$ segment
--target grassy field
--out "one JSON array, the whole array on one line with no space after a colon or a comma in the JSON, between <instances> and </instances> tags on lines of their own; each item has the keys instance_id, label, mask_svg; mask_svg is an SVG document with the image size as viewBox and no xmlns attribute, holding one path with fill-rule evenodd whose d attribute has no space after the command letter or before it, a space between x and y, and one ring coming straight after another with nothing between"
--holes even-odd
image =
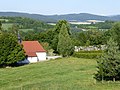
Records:
<instances>
[{"instance_id":1,"label":"grassy field","mask_svg":"<svg viewBox=\"0 0 120 90\"><path fill-rule=\"evenodd\" d=\"M120 90L120 83L118 82L115 83L111 82L104 82L103 84L100 82L96 82L93 78L94 75L93 75L96 71L96 60L91 59L87 59L69 58L62 58L64 59L50 60L52 61L40 62L35 64L31 64L24 66L13 68L8 68L0 69L0 90Z\"/></svg>"},{"instance_id":2,"label":"grassy field","mask_svg":"<svg viewBox=\"0 0 120 90\"><path fill-rule=\"evenodd\" d=\"M13 24L14 23L4 23L3 22L2 27L4 30L9 30L9 28L12 28ZM33 29L19 29L19 30L24 32L33 31Z\"/></svg>"},{"instance_id":3,"label":"grassy field","mask_svg":"<svg viewBox=\"0 0 120 90\"><path fill-rule=\"evenodd\" d=\"M10 20L6 19L0 19L0 21L3 21L8 22Z\"/></svg>"},{"instance_id":4,"label":"grassy field","mask_svg":"<svg viewBox=\"0 0 120 90\"><path fill-rule=\"evenodd\" d=\"M2 26L3 29L6 30L7 30L12 27L13 23L3 23Z\"/></svg>"}]
</instances>

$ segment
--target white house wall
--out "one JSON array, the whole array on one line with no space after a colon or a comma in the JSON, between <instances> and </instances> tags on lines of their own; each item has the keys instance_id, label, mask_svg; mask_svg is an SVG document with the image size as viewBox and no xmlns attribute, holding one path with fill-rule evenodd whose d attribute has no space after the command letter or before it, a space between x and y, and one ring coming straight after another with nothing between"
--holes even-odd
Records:
<instances>
[{"instance_id":1,"label":"white house wall","mask_svg":"<svg viewBox=\"0 0 120 90\"><path fill-rule=\"evenodd\" d=\"M38 57L28 57L27 60L31 63L39 62L38 61Z\"/></svg>"},{"instance_id":2,"label":"white house wall","mask_svg":"<svg viewBox=\"0 0 120 90\"><path fill-rule=\"evenodd\" d=\"M46 59L46 52L37 52L36 54L38 58L39 61L45 61Z\"/></svg>"}]
</instances>

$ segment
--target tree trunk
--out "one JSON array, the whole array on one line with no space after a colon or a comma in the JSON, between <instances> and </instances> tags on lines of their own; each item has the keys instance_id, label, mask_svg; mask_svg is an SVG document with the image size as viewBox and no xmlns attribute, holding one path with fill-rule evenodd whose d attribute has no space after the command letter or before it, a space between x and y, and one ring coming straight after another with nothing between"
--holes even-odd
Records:
<instances>
[{"instance_id":1,"label":"tree trunk","mask_svg":"<svg viewBox=\"0 0 120 90\"><path fill-rule=\"evenodd\" d=\"M102 82L103 84L103 80L102 78Z\"/></svg>"},{"instance_id":2,"label":"tree trunk","mask_svg":"<svg viewBox=\"0 0 120 90\"><path fill-rule=\"evenodd\" d=\"M103 75L103 70L102 73L102 84L104 80Z\"/></svg>"},{"instance_id":3,"label":"tree trunk","mask_svg":"<svg viewBox=\"0 0 120 90\"><path fill-rule=\"evenodd\" d=\"M115 78L113 78L113 82L115 82Z\"/></svg>"}]
</instances>

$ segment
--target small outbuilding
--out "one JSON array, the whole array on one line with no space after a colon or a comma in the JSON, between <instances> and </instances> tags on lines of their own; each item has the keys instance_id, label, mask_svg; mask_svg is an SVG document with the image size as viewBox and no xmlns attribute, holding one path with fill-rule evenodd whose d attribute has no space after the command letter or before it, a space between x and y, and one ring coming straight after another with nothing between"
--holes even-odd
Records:
<instances>
[{"instance_id":1,"label":"small outbuilding","mask_svg":"<svg viewBox=\"0 0 120 90\"><path fill-rule=\"evenodd\" d=\"M45 51L41 44L37 41L22 41L23 48L27 57L26 60L23 61L28 61L29 63L33 63L41 61L45 61L46 59L46 49Z\"/></svg>"}]
</instances>

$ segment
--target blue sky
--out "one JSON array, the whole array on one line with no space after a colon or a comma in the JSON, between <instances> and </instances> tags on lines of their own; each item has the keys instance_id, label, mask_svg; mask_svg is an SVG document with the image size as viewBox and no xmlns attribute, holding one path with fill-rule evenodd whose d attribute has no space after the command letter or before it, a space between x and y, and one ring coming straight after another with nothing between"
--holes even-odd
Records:
<instances>
[{"instance_id":1,"label":"blue sky","mask_svg":"<svg viewBox=\"0 0 120 90\"><path fill-rule=\"evenodd\" d=\"M120 0L1 0L0 3L0 13L1 11L8 12L6 11L17 12L22 12L38 14L49 15L58 14L62 14L79 13L89 13L103 15L115 15L120 14Z\"/></svg>"}]
</instances>

